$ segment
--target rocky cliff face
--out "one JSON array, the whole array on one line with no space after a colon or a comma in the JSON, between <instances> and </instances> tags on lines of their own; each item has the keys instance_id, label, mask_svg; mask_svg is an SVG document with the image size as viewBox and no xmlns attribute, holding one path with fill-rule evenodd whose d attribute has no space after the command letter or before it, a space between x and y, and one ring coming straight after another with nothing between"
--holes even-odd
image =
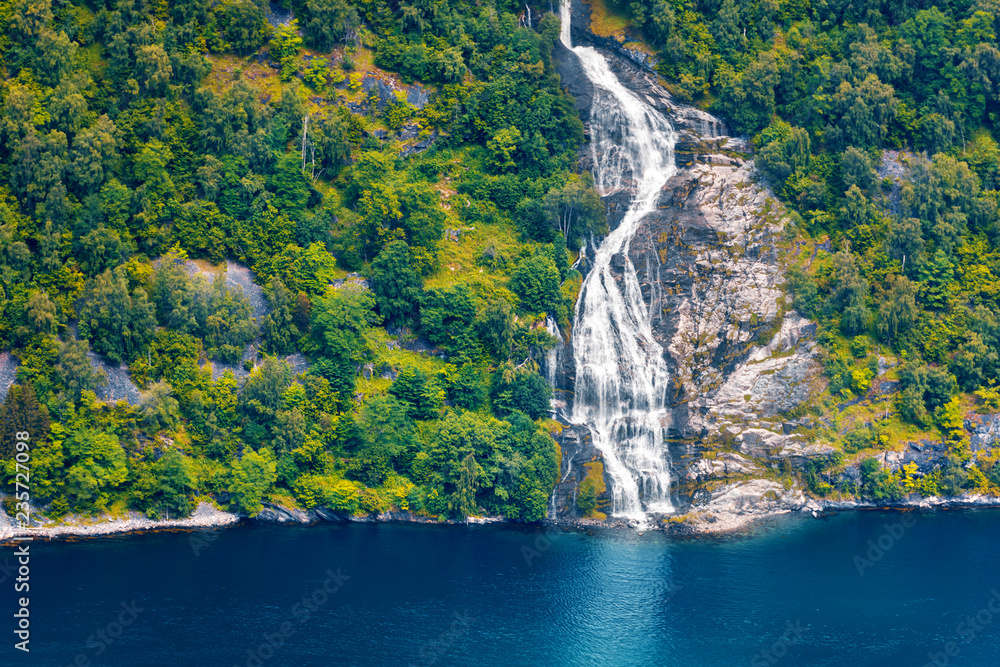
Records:
<instances>
[{"instance_id":1,"label":"rocky cliff face","mask_svg":"<svg viewBox=\"0 0 1000 667\"><path fill-rule=\"evenodd\" d=\"M665 438L671 438L671 452L678 484L678 504L684 509L711 501L705 482L736 477L746 480L783 457L801 460L828 454L822 447L811 447L793 431L798 425L786 416L823 387L812 336L816 328L785 305L782 243L783 213L776 199L755 176L745 140L730 136L724 122L700 110L677 102L642 66L606 50L611 67L626 86L667 117L678 134L676 149L678 172L664 185L656 213L646 216L627 253L638 274L656 338L664 350L672 381L669 394L670 416L663 425ZM566 429L560 441L563 453L562 481L554 497L558 516L574 515L572 484L583 479L581 462L599 457L582 427ZM561 47L556 55L563 84L575 98L585 120L593 93L573 54ZM570 402L574 378L571 345L566 345L555 374L558 393ZM629 205L629 192L605 198L612 228L618 223ZM702 455L705 447L720 442L740 452L709 460ZM587 31L576 28L572 36L576 44L594 43ZM589 145L580 156L585 168L593 158ZM780 496L765 483L760 493ZM583 16L574 25L588 25ZM727 497L740 493L729 488Z\"/></svg>"},{"instance_id":2,"label":"rocky cliff face","mask_svg":"<svg viewBox=\"0 0 1000 667\"><path fill-rule=\"evenodd\" d=\"M813 324L792 310L784 289L785 257L793 242L782 233L786 217L778 201L755 172L746 140L730 136L724 121L677 101L660 85L647 59L615 41L589 34L589 6L573 2L573 43L598 47L623 85L668 118L677 134L676 153L677 173L663 186L656 211L646 216L626 252L637 273L656 339L662 347L671 378L668 399L669 413L662 423L672 463L677 514L690 519L679 528L684 532L712 532L737 528L753 518L791 510L815 511L873 505L855 500L811 499L787 473L831 466L815 478L833 488L852 490L861 482L859 460L872 452L846 456L814 437L819 428L836 437L847 429L862 427L874 407L888 404L899 385L883 377L889 366L880 358L879 372L867 395L850 400L817 417L806 415L806 404L825 390ZM575 504L579 487L600 457L585 426L568 426L561 435L562 466L550 516L564 520L580 518ZM949 445L931 437L873 455L883 468L896 472L907 464L917 464L918 475L931 474L945 462ZM593 91L574 54L558 45L555 56L564 87L574 96L587 130ZM1000 415L970 415L964 424L972 453L967 465L990 458L1000 442ZM574 377L572 341L566 341L547 370L556 385L556 416L567 423L572 408ZM969 494L953 498L907 498L897 504L918 507L996 505L1000 499ZM612 229L622 220L632 198L628 191L604 198ZM589 142L580 155L582 168L590 168L597 159ZM615 259L620 272L628 267L625 254ZM607 493L598 499L598 510L611 504ZM844 411L858 405L860 418ZM587 271L585 255L578 268Z\"/></svg>"}]
</instances>

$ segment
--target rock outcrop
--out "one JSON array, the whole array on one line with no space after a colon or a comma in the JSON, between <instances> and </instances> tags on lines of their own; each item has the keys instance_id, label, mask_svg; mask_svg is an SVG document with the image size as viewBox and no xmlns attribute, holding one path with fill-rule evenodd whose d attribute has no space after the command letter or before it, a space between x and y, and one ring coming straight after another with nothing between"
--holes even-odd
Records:
<instances>
[{"instance_id":1,"label":"rock outcrop","mask_svg":"<svg viewBox=\"0 0 1000 667\"><path fill-rule=\"evenodd\" d=\"M814 339L815 326L789 307L784 288L783 240L784 213L776 198L756 175L745 139L729 136L725 122L701 110L677 102L647 68L606 50L611 69L630 90L669 119L678 136L675 149L678 171L663 187L657 211L644 218L627 251L639 279L654 335L662 347L672 380L668 397L670 415L663 425L677 478L679 512L710 500L703 487L710 480L741 478L743 483L786 460L795 465L832 454L829 447L811 444L789 427L792 412L824 387ZM572 467L592 455L580 428L571 428L560 439L563 457L561 481L554 494L559 516L567 515L571 483L583 479ZM560 76L586 120L594 91L572 53L560 47L556 55ZM557 392L571 397L574 378L571 342L560 354L555 376ZM620 192L605 198L611 226L616 226L629 206L630 192ZM579 28L573 30L574 43L606 46ZM580 154L585 169L593 159L589 145Z\"/></svg>"}]
</instances>

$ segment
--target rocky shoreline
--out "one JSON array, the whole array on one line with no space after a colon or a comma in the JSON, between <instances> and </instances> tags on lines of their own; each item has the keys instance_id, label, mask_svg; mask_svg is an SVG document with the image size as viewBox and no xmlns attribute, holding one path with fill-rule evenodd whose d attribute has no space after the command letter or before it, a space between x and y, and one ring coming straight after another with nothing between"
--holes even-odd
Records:
<instances>
[{"instance_id":1,"label":"rocky shoreline","mask_svg":"<svg viewBox=\"0 0 1000 667\"><path fill-rule=\"evenodd\" d=\"M18 537L29 536L46 540L76 537L95 537L127 533L174 529L218 528L233 525L241 521L242 517L216 508L206 502L201 502L190 516L180 519L152 520L136 512L130 512L123 518L81 518L56 525L42 525L26 529L17 528L15 523L0 507L0 544Z\"/></svg>"},{"instance_id":2,"label":"rocky shoreline","mask_svg":"<svg viewBox=\"0 0 1000 667\"><path fill-rule=\"evenodd\" d=\"M934 497L909 499L893 503L878 503L856 500L831 501L806 498L798 491L791 491L792 497L770 501L750 500L743 506L733 505L753 496L741 495L739 489L728 489L721 501L691 508L685 515L661 517L655 523L640 526L626 520L597 519L544 520L542 526L587 531L598 529L628 529L643 532L663 532L675 537L717 537L752 533L758 527L780 517L799 515L820 519L844 511L890 511L958 509L1000 509L1000 498L974 494L945 498ZM15 528L11 519L0 508L0 544L8 543L16 537L26 536L47 540L100 537L160 530L215 529L229 527L248 521L286 525L311 525L321 523L353 523L394 522L442 525L512 525L522 523L497 516L471 517L466 521L442 520L397 510L369 516L344 515L322 508L307 510L287 508L267 503L261 514L252 519L218 509L203 501L190 516L182 519L153 520L131 511L126 518L84 519L58 525L21 529Z\"/></svg>"},{"instance_id":3,"label":"rocky shoreline","mask_svg":"<svg viewBox=\"0 0 1000 667\"><path fill-rule=\"evenodd\" d=\"M1000 497L970 494L953 497L915 497L891 503L880 503L861 500L831 500L807 498L794 488L787 494L791 499L780 498L776 501L756 501L744 507L737 508L724 501L689 508L688 513L667 522L664 529L677 536L717 536L748 532L761 524L783 516L799 514L819 519L842 512L853 511L920 511L989 509L1000 508ZM739 496L730 490L727 495L731 498Z\"/></svg>"}]
</instances>

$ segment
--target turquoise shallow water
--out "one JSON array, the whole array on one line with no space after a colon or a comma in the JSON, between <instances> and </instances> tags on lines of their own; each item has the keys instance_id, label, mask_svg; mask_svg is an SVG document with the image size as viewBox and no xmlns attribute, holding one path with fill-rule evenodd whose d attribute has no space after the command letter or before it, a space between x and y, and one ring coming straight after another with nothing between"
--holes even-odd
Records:
<instances>
[{"instance_id":1,"label":"turquoise shallow water","mask_svg":"<svg viewBox=\"0 0 1000 667\"><path fill-rule=\"evenodd\" d=\"M320 525L307 527L247 526L213 532L134 535L71 543L33 543L31 565L32 652L27 657L12 649L14 595L10 579L0 585L0 609L10 628L0 652L0 665L432 665L509 666L521 665L834 666L939 665L992 666L1000 664L1000 612L992 589L1000 589L1000 511L913 514L854 512L819 520L783 520L751 537L675 541L660 535L613 531L588 534L527 528L428 526L385 524Z\"/></svg>"}]
</instances>

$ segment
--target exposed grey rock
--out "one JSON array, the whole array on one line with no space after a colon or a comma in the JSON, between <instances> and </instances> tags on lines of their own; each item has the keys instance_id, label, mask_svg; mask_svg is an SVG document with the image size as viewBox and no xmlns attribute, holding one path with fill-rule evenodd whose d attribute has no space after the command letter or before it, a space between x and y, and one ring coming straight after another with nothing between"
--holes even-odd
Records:
<instances>
[{"instance_id":1,"label":"exposed grey rock","mask_svg":"<svg viewBox=\"0 0 1000 667\"><path fill-rule=\"evenodd\" d=\"M332 288L339 289L348 284L356 285L364 289L369 289L369 281L358 273L350 273L346 278L333 280L330 284Z\"/></svg>"},{"instance_id":2,"label":"exposed grey rock","mask_svg":"<svg viewBox=\"0 0 1000 667\"><path fill-rule=\"evenodd\" d=\"M266 18L271 27L276 28L289 25L294 18L293 12L277 4L269 2L267 6Z\"/></svg>"},{"instance_id":3,"label":"exposed grey rock","mask_svg":"<svg viewBox=\"0 0 1000 667\"><path fill-rule=\"evenodd\" d=\"M253 316L259 321L269 312L262 286L256 282L256 277L251 269L231 261L226 261L226 286L235 291L241 291L247 298L253 310Z\"/></svg>"},{"instance_id":4,"label":"exposed grey rock","mask_svg":"<svg viewBox=\"0 0 1000 667\"><path fill-rule=\"evenodd\" d=\"M753 479L726 485L711 493L706 493L707 497L704 502L698 504L698 511L727 515L760 514L772 514L780 510L798 509L806 504L807 500L800 490L795 488L786 490L781 483L763 479Z\"/></svg>"},{"instance_id":5,"label":"exposed grey rock","mask_svg":"<svg viewBox=\"0 0 1000 667\"><path fill-rule=\"evenodd\" d=\"M294 523L307 524L316 522L317 518L309 511L283 507L272 503L265 502L262 509L255 518L259 521L263 522L284 523Z\"/></svg>"},{"instance_id":6,"label":"exposed grey rock","mask_svg":"<svg viewBox=\"0 0 1000 667\"><path fill-rule=\"evenodd\" d=\"M574 425L566 427L556 438L562 455L559 481L554 489L550 501L549 518L564 520L577 518L580 514L576 506L577 492L579 485L588 475L587 464L600 459L600 454L594 445L589 430L583 426ZM598 497L598 508L611 503L610 493L606 493ZM611 481L605 470L605 488L611 490Z\"/></svg>"},{"instance_id":7,"label":"exposed grey rock","mask_svg":"<svg viewBox=\"0 0 1000 667\"><path fill-rule=\"evenodd\" d=\"M965 421L965 428L971 433L970 440L970 445L973 450L976 451L994 446L1000 438L1000 414L992 415L974 415Z\"/></svg>"},{"instance_id":8,"label":"exposed grey rock","mask_svg":"<svg viewBox=\"0 0 1000 667\"><path fill-rule=\"evenodd\" d=\"M296 354L289 355L285 357L285 361L287 361L291 367L293 374L298 374L305 373L309 367L309 363L305 356L301 353L294 353Z\"/></svg>"},{"instance_id":9,"label":"exposed grey rock","mask_svg":"<svg viewBox=\"0 0 1000 667\"><path fill-rule=\"evenodd\" d=\"M88 357L92 366L105 372L108 382L105 386L99 387L95 393L102 400L113 403L119 400L124 400L131 405L138 405L141 400L139 388L132 381L128 367L124 363L113 367L93 352L88 352Z\"/></svg>"},{"instance_id":10,"label":"exposed grey rock","mask_svg":"<svg viewBox=\"0 0 1000 667\"><path fill-rule=\"evenodd\" d=\"M696 483L715 478L726 478L743 475L750 475L762 472L761 466L735 452L723 452L713 459L699 457L689 457L684 465L678 466L679 477L686 482Z\"/></svg>"},{"instance_id":11,"label":"exposed grey rock","mask_svg":"<svg viewBox=\"0 0 1000 667\"><path fill-rule=\"evenodd\" d=\"M419 109L423 109L429 101L429 92L419 84L415 84L406 88L406 102L412 105Z\"/></svg>"},{"instance_id":12,"label":"exposed grey rock","mask_svg":"<svg viewBox=\"0 0 1000 667\"><path fill-rule=\"evenodd\" d=\"M87 537L156 529L199 528L213 528L227 526L239 522L240 517L234 514L222 511L205 502L200 502L193 513L188 517L181 519L152 520L137 512L127 512L123 518L101 517L96 523L93 517L82 517L66 516L61 519L60 525L52 525L51 519L46 519L37 511L31 511L32 528L19 529L0 507L0 540L5 540L20 535L29 535L36 537L49 539L70 536L80 536Z\"/></svg>"},{"instance_id":13,"label":"exposed grey rock","mask_svg":"<svg viewBox=\"0 0 1000 667\"><path fill-rule=\"evenodd\" d=\"M416 142L412 145L403 147L400 153L400 158L406 158L423 152L427 150L431 147L438 136L437 130L434 130L430 136L426 138Z\"/></svg>"},{"instance_id":14,"label":"exposed grey rock","mask_svg":"<svg viewBox=\"0 0 1000 667\"><path fill-rule=\"evenodd\" d=\"M225 284L231 291L243 294L251 305L253 316L258 325L270 311L262 287L256 281L255 275L251 269L240 264L227 260L225 268ZM240 382L249 375L249 371L244 367L244 363L256 359L258 349L260 345L260 338L246 345L239 364L227 364L217 360L211 362L213 380L217 380L227 371L231 371ZM217 269L207 270L193 261L187 260L184 265L190 275L203 275L212 281L218 273Z\"/></svg>"},{"instance_id":15,"label":"exposed grey rock","mask_svg":"<svg viewBox=\"0 0 1000 667\"><path fill-rule=\"evenodd\" d=\"M366 94L370 95L374 92L378 98L377 106L380 110L384 108L387 102L395 96L395 91L391 85L379 79L367 74L362 80L362 88Z\"/></svg>"},{"instance_id":16,"label":"exposed grey rock","mask_svg":"<svg viewBox=\"0 0 1000 667\"><path fill-rule=\"evenodd\" d=\"M0 402L4 401L10 388L16 378L16 370L20 363L18 359L9 352L5 351L0 353Z\"/></svg>"}]
</instances>

